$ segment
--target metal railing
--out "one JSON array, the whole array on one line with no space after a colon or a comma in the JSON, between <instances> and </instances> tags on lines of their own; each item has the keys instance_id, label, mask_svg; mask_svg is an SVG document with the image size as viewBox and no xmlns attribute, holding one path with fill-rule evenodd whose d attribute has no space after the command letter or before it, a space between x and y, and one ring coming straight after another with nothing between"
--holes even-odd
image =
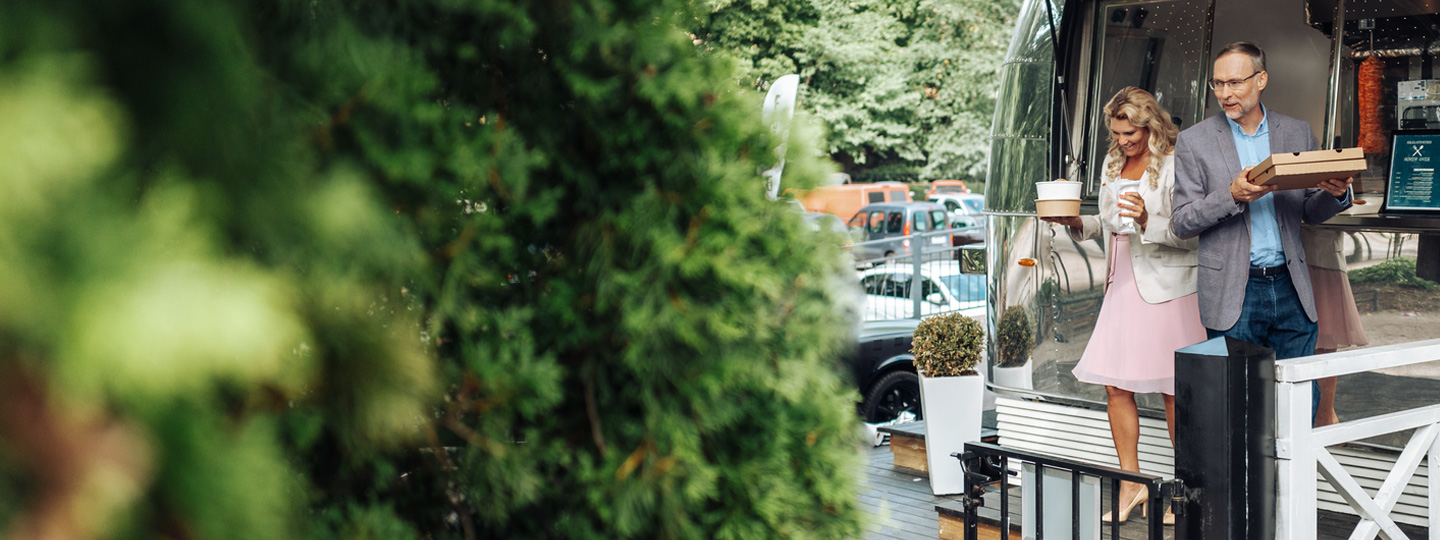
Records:
<instances>
[{"instance_id":1,"label":"metal railing","mask_svg":"<svg viewBox=\"0 0 1440 540\"><path fill-rule=\"evenodd\" d=\"M1428 462L1428 514L1430 537L1435 538L1440 531L1440 480L1440 437L1440 405L1430 405L1317 428L1311 426L1312 380L1440 360L1440 340L1430 340L1276 361L1277 435L1275 449L1279 486L1276 504L1276 537L1283 539L1308 539L1317 537L1317 470L1361 518L1350 538L1372 538L1377 534L1393 539L1406 537L1390 514L1423 460ZM1411 429L1416 430L1373 497L1344 469L1326 447Z\"/></svg>"},{"instance_id":2,"label":"metal railing","mask_svg":"<svg viewBox=\"0 0 1440 540\"><path fill-rule=\"evenodd\" d=\"M955 230L943 230L850 244L845 249L854 255L866 302L864 317L866 321L920 318L941 313L964 312L972 316L984 317L987 286L985 275L962 272L962 255L969 250L984 250L984 244L953 246L951 238ZM866 255L883 251L897 253L889 256L866 257Z\"/></svg>"},{"instance_id":3,"label":"metal railing","mask_svg":"<svg viewBox=\"0 0 1440 540\"><path fill-rule=\"evenodd\" d=\"M964 454L951 454L961 460L965 471L965 494L962 501L965 511L964 539L972 540L978 539L979 510L984 504L985 486L999 482L1000 535L1009 540L1011 530L1009 500L1009 460L1034 465L1032 478L1041 480L1033 481L1033 516L1027 519L1035 528L1033 536L1022 530L1021 537L1045 539L1045 482L1047 468L1070 472L1069 538L1092 538L1091 534L1082 534L1081 485L1086 477L1108 481L1110 486L1109 503L1113 513L1120 507L1119 494L1121 481L1143 484L1149 494L1146 502L1148 515L1147 538L1159 540L1164 538L1163 510L1173 502L1172 494L1185 491L1177 482L1165 482L1162 477L1010 448L990 443L966 442ZM1113 519L1108 526L1109 538L1119 539L1122 522ZM1103 510L1097 503L1094 510L1097 514ZM1178 509L1184 505L1174 505Z\"/></svg>"}]
</instances>

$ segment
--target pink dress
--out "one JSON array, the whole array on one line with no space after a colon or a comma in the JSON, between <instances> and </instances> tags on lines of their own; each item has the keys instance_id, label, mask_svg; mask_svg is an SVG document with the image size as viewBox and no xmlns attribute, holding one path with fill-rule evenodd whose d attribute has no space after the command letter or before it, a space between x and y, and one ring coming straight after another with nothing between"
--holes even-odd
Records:
<instances>
[{"instance_id":1,"label":"pink dress","mask_svg":"<svg viewBox=\"0 0 1440 540\"><path fill-rule=\"evenodd\" d=\"M1317 349L1338 350L1353 346L1365 346L1369 343L1363 329L1346 271L1310 266L1309 268L1318 320Z\"/></svg>"},{"instance_id":2,"label":"pink dress","mask_svg":"<svg viewBox=\"0 0 1440 540\"><path fill-rule=\"evenodd\" d=\"M1083 354L1073 373L1079 381L1116 387L1133 392L1174 394L1174 350L1207 340L1206 332L1200 320L1197 295L1193 293L1160 304L1150 304L1141 297L1133 274L1128 235L1110 234L1111 246L1106 292L1094 330Z\"/></svg>"}]
</instances>

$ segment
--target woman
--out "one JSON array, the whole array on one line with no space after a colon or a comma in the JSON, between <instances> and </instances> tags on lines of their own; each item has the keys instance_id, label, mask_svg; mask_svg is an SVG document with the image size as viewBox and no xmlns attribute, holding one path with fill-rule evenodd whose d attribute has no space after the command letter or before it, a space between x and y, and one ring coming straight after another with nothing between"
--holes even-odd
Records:
<instances>
[{"instance_id":1,"label":"woman","mask_svg":"<svg viewBox=\"0 0 1440 540\"><path fill-rule=\"evenodd\" d=\"M1068 227L1072 238L1083 240L1099 237L1106 229L1109 267L1103 304L1092 337L1073 373L1079 381L1106 386L1108 417L1121 469L1139 471L1137 451L1139 423L1135 392L1163 394L1170 437L1174 442L1174 350L1206 340L1196 297L1197 239L1185 240L1172 235L1169 225L1174 177L1174 148L1178 129L1150 93L1130 86L1118 92L1103 109L1112 141L1102 169L1099 216L1042 218ZM1132 508L1146 501L1148 494L1142 485L1125 482L1121 487L1119 512L1108 513L1101 519L1126 521ZM1139 189L1116 196L1110 184L1122 180L1139 180ZM1122 217L1133 218L1133 228L1122 221ZM1165 524L1173 524L1173 515L1166 513ZM1136 232L1125 234L1114 233L1129 227Z\"/></svg>"}]
</instances>

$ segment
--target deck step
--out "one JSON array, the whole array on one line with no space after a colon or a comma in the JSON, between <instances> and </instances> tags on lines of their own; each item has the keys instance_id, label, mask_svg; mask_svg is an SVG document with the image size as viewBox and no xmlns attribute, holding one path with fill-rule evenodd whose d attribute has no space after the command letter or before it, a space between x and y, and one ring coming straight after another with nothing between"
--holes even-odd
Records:
<instances>
[{"instance_id":1,"label":"deck step","mask_svg":"<svg viewBox=\"0 0 1440 540\"><path fill-rule=\"evenodd\" d=\"M935 505L939 522L939 539L944 540L964 540L964 509L961 501L955 500ZM976 510L979 518L977 525L978 538L983 540L1000 539L999 516L998 510L987 507L983 507ZM1012 527L1012 535L1018 536L1020 531L1018 527Z\"/></svg>"},{"instance_id":2,"label":"deck step","mask_svg":"<svg viewBox=\"0 0 1440 540\"><path fill-rule=\"evenodd\" d=\"M890 447L895 466L905 472L928 478L928 468L925 443L925 425L923 421L916 421L879 427L877 431L890 435ZM981 441L992 443L998 442L998 431L995 426L996 418L995 411L991 410L982 415Z\"/></svg>"}]
</instances>

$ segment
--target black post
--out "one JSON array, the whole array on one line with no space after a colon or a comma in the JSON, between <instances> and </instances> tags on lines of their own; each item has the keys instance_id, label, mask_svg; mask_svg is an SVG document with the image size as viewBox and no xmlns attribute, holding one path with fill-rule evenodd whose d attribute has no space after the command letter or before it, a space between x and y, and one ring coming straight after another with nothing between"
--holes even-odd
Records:
<instances>
[{"instance_id":1,"label":"black post","mask_svg":"<svg viewBox=\"0 0 1440 540\"><path fill-rule=\"evenodd\" d=\"M1197 540L1217 538L1267 540L1274 538L1276 471L1273 458L1275 433L1274 354L1269 348L1230 338L1217 338L1176 351L1175 364L1176 402L1176 477L1184 483L1187 497L1181 519L1177 520L1176 539Z\"/></svg>"},{"instance_id":2,"label":"black post","mask_svg":"<svg viewBox=\"0 0 1440 540\"><path fill-rule=\"evenodd\" d=\"M964 475L964 489L963 504L965 516L964 533L964 540L978 540L978 516L977 507L983 504L983 489L969 471L977 469L980 458L972 453L960 456L963 465Z\"/></svg>"},{"instance_id":3,"label":"black post","mask_svg":"<svg viewBox=\"0 0 1440 540\"><path fill-rule=\"evenodd\" d=\"M1433 281L1440 281L1440 234L1420 234L1418 240L1416 261L1416 276Z\"/></svg>"}]
</instances>

